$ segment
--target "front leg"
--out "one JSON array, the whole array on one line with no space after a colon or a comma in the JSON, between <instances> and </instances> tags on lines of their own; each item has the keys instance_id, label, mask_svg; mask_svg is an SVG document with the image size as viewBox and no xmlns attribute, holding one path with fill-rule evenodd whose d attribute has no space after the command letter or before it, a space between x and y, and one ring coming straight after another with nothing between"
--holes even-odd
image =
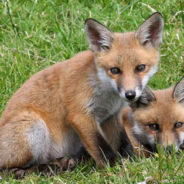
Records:
<instances>
[{"instance_id":1,"label":"front leg","mask_svg":"<svg viewBox=\"0 0 184 184\"><path fill-rule=\"evenodd\" d=\"M118 151L122 157L132 156L133 154L133 148L131 143L128 137L123 125L121 127L120 138L120 142L119 146Z\"/></svg>"},{"instance_id":2,"label":"front leg","mask_svg":"<svg viewBox=\"0 0 184 184\"><path fill-rule=\"evenodd\" d=\"M119 113L117 113L109 118L104 122L102 127L103 131L108 139L108 140L110 144L113 148L115 150L123 157L131 156L133 153L133 149L129 139L124 128L122 121L121 121Z\"/></svg>"},{"instance_id":3,"label":"front leg","mask_svg":"<svg viewBox=\"0 0 184 184\"><path fill-rule=\"evenodd\" d=\"M97 166L102 167L106 166L105 165L106 160L109 161L110 165L113 165L115 162L116 155L111 147L102 135L100 129L99 131L98 125L93 118L89 115L88 116L83 114L81 115L77 115L73 117L70 121L70 122L72 126L78 134L83 144L91 156L95 159Z\"/></svg>"}]
</instances>

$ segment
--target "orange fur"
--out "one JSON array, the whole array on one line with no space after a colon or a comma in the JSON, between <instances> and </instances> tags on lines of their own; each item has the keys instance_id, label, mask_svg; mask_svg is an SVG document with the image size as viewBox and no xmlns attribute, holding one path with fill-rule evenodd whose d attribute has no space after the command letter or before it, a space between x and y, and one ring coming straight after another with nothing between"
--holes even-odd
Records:
<instances>
[{"instance_id":1,"label":"orange fur","mask_svg":"<svg viewBox=\"0 0 184 184\"><path fill-rule=\"evenodd\" d=\"M171 88L162 90L158 90L152 91L152 92L156 100L151 101L147 106L140 106L140 104L136 107L133 108L133 112L129 107L123 110L122 117L127 134L134 148L134 152L140 156L140 152L136 148L143 147L141 154L149 156L149 150L143 145L146 144L154 147L156 143L160 144L163 147L170 147L174 145L177 151L183 143L184 139L183 134L184 136L184 109L183 104L178 101L173 95L175 88ZM156 129L150 128L150 124L155 124L158 126ZM180 127L176 128L176 123L179 122L183 123ZM139 130L136 130L135 125L137 126ZM143 140L141 137L144 135Z\"/></svg>"},{"instance_id":2,"label":"orange fur","mask_svg":"<svg viewBox=\"0 0 184 184\"><path fill-rule=\"evenodd\" d=\"M121 130L122 124L118 114L124 104L125 97L120 97L121 90L134 90L139 87L140 94L143 87L141 84L144 75L145 77L153 67L157 66L159 58L159 52L158 47L149 47L142 45L134 33L126 33L122 34L118 33L113 34L102 25L90 19L87 24L89 29L87 34L90 39L100 39L99 35L106 34L103 38L108 40L101 40L89 41L93 51L85 51L80 53L68 60L60 63L55 64L39 72L26 81L22 86L12 97L9 101L4 111L0 120L0 168L9 167L28 167L33 164L38 163L44 163L56 158L68 155L74 155L79 151L83 144L99 166L103 167L105 160L101 151L103 152L112 165L121 142L125 138L121 134ZM111 67L117 67L123 72L118 75L112 75L110 72ZM143 63L146 66L145 71L135 73L135 67ZM160 14L154 14L156 21L161 21ZM148 75L145 84L155 71ZM102 43L109 44L102 48ZM123 145L126 146L126 140Z\"/></svg>"}]
</instances>

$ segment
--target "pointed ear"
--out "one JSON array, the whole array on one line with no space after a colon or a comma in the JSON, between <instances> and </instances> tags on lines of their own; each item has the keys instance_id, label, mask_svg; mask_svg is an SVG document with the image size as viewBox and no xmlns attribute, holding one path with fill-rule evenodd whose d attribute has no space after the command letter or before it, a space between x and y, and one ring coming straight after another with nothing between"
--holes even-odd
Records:
<instances>
[{"instance_id":1,"label":"pointed ear","mask_svg":"<svg viewBox=\"0 0 184 184\"><path fill-rule=\"evenodd\" d=\"M112 41L113 41L113 33L109 30L103 25L96 21L96 20L90 18L86 20L85 25L85 29L86 35L88 39L90 49L94 51L95 52L101 51L102 50L106 50L110 49Z\"/></svg>"},{"instance_id":2,"label":"pointed ear","mask_svg":"<svg viewBox=\"0 0 184 184\"><path fill-rule=\"evenodd\" d=\"M184 105L184 76L175 86L173 92L173 98L177 100L177 102L182 103L180 104Z\"/></svg>"},{"instance_id":3,"label":"pointed ear","mask_svg":"<svg viewBox=\"0 0 184 184\"><path fill-rule=\"evenodd\" d=\"M143 91L141 96L139 98L135 103L129 105L132 107L133 111L140 107L144 107L149 106L151 102L156 101L156 98L154 94L151 90L150 88L146 87Z\"/></svg>"},{"instance_id":4,"label":"pointed ear","mask_svg":"<svg viewBox=\"0 0 184 184\"><path fill-rule=\"evenodd\" d=\"M163 20L162 16L159 12L155 12L146 20L145 21L138 29L135 34L136 37L139 41L139 43L149 48L152 47L156 48L157 49L159 48L162 42L163 32L164 23Z\"/></svg>"}]
</instances>

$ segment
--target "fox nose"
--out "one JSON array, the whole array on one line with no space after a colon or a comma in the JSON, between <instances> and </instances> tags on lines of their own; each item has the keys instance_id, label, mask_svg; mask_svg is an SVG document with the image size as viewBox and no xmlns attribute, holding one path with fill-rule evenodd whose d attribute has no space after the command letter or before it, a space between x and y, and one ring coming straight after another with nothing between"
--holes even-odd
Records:
<instances>
[{"instance_id":1,"label":"fox nose","mask_svg":"<svg viewBox=\"0 0 184 184\"><path fill-rule=\"evenodd\" d=\"M184 143L183 143L180 145L180 149L183 150L184 150Z\"/></svg>"},{"instance_id":2,"label":"fox nose","mask_svg":"<svg viewBox=\"0 0 184 184\"><path fill-rule=\"evenodd\" d=\"M134 99L136 95L135 91L130 90L125 92L125 97L129 100L133 100Z\"/></svg>"},{"instance_id":3,"label":"fox nose","mask_svg":"<svg viewBox=\"0 0 184 184\"><path fill-rule=\"evenodd\" d=\"M172 146L167 146L165 149L166 152L170 154L172 151Z\"/></svg>"}]
</instances>

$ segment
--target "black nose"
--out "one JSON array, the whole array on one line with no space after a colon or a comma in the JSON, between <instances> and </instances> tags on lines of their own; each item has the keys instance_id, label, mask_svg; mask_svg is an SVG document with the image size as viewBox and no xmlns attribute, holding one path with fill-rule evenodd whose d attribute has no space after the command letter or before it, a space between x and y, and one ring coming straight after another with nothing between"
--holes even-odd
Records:
<instances>
[{"instance_id":1,"label":"black nose","mask_svg":"<svg viewBox=\"0 0 184 184\"><path fill-rule=\"evenodd\" d=\"M130 91L126 91L125 94L126 98L129 100L133 100L134 99L136 95L135 91L129 90Z\"/></svg>"},{"instance_id":2,"label":"black nose","mask_svg":"<svg viewBox=\"0 0 184 184\"><path fill-rule=\"evenodd\" d=\"M180 149L184 150L184 144L183 142L180 146Z\"/></svg>"},{"instance_id":3,"label":"black nose","mask_svg":"<svg viewBox=\"0 0 184 184\"><path fill-rule=\"evenodd\" d=\"M172 146L167 146L165 149L166 152L170 154L171 154L172 150Z\"/></svg>"}]
</instances>

